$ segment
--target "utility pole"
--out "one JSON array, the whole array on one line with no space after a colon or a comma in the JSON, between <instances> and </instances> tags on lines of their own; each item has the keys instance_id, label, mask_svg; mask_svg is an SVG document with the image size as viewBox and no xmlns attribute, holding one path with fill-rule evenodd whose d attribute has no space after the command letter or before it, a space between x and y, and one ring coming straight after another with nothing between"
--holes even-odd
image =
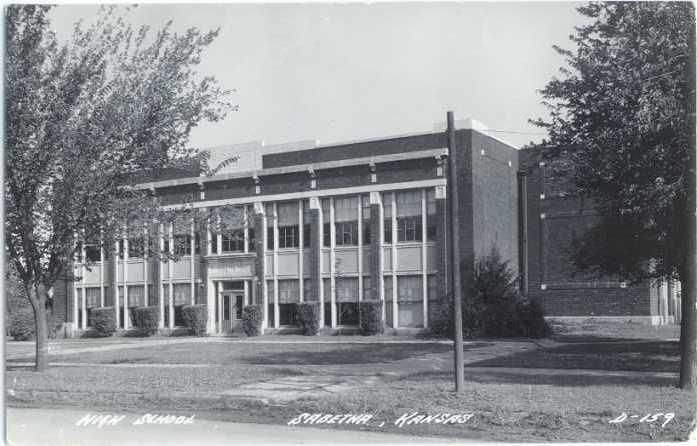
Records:
<instances>
[{"instance_id":1,"label":"utility pole","mask_svg":"<svg viewBox=\"0 0 697 446\"><path fill-rule=\"evenodd\" d=\"M451 275L452 285L454 329L454 356L455 378L455 393L462 393L464 386L464 373L462 311L461 269L460 265L459 214L459 207L457 181L457 174L455 158L456 154L456 140L453 111L447 111L448 160L448 176L446 193L448 197L450 219L451 261Z\"/></svg>"}]
</instances>

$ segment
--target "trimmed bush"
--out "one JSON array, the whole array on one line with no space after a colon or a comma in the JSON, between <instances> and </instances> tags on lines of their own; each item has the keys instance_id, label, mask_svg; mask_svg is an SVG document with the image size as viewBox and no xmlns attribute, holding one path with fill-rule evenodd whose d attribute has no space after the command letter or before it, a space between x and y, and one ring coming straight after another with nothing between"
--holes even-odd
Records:
<instances>
[{"instance_id":1,"label":"trimmed bush","mask_svg":"<svg viewBox=\"0 0 697 446\"><path fill-rule=\"evenodd\" d=\"M447 296L444 301L437 304L430 304L431 316L429 323L429 329L431 334L435 336L442 337L453 338L454 327L453 326L453 307L451 297Z\"/></svg>"},{"instance_id":2,"label":"trimmed bush","mask_svg":"<svg viewBox=\"0 0 697 446\"><path fill-rule=\"evenodd\" d=\"M369 335L382 334L384 331L384 324L382 320L382 302L366 300L359 302L359 321L361 333L364 335Z\"/></svg>"},{"instance_id":3,"label":"trimmed bush","mask_svg":"<svg viewBox=\"0 0 697 446\"><path fill-rule=\"evenodd\" d=\"M535 299L519 302L517 310L519 317L519 322L521 326L522 335L526 337L541 338L551 334L551 328L544 318L544 311L541 304Z\"/></svg>"},{"instance_id":4,"label":"trimmed bush","mask_svg":"<svg viewBox=\"0 0 697 446\"><path fill-rule=\"evenodd\" d=\"M296 303L297 311L297 318L299 326L303 329L303 334L310 336L319 334L320 314L320 306L318 301L313 301L309 302Z\"/></svg>"},{"instance_id":5,"label":"trimmed bush","mask_svg":"<svg viewBox=\"0 0 697 446\"><path fill-rule=\"evenodd\" d=\"M100 308L92 308L91 315L92 326L100 337L107 337L113 335L117 330L116 324L115 307L104 307Z\"/></svg>"},{"instance_id":6,"label":"trimmed bush","mask_svg":"<svg viewBox=\"0 0 697 446\"><path fill-rule=\"evenodd\" d=\"M198 336L205 336L207 333L207 306L204 304L198 304L194 305L186 305L182 307L181 312L184 326L188 328L191 334Z\"/></svg>"},{"instance_id":7,"label":"trimmed bush","mask_svg":"<svg viewBox=\"0 0 697 446\"><path fill-rule=\"evenodd\" d=\"M35 335L35 324L33 311L27 311L23 310L21 311L16 311L10 315L11 320L10 325L10 335L17 341L25 341L34 339Z\"/></svg>"},{"instance_id":8,"label":"trimmed bush","mask_svg":"<svg viewBox=\"0 0 697 446\"><path fill-rule=\"evenodd\" d=\"M147 307L138 307L132 310L133 320L134 326L140 329L148 336L156 334L159 327L159 307L155 306L149 306Z\"/></svg>"},{"instance_id":9,"label":"trimmed bush","mask_svg":"<svg viewBox=\"0 0 697 446\"><path fill-rule=\"evenodd\" d=\"M260 305L248 305L243 308L242 319L242 328L245 335L250 336L258 336L261 334L262 318L262 311Z\"/></svg>"}]
</instances>

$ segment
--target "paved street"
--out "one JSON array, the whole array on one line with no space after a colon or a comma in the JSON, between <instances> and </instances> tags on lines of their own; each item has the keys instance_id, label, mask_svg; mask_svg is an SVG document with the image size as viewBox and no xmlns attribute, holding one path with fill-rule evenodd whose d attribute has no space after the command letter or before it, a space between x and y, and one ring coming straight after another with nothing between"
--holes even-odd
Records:
<instances>
[{"instance_id":1,"label":"paved street","mask_svg":"<svg viewBox=\"0 0 697 446\"><path fill-rule=\"evenodd\" d=\"M459 444L451 440L356 431L347 431L323 429L307 427L293 427L204 420L196 418L192 424L184 425L147 424L133 425L136 420L145 414L129 414L117 412L98 412L87 409L81 411L57 409L29 409L7 408L8 443L19 446L30 445L72 446L87 445L124 445L131 444L148 445L152 444L185 445L233 445L258 443L281 444L400 444L408 443ZM79 426L75 424L87 414L102 414L125 415L124 419L114 426L104 424L101 428L97 425Z\"/></svg>"}]
</instances>

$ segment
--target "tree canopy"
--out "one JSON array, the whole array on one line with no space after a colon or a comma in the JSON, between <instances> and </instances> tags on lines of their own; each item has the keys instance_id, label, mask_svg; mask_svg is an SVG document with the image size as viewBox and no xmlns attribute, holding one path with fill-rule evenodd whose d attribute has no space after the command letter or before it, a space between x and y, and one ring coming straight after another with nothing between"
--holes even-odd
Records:
<instances>
[{"instance_id":1,"label":"tree canopy","mask_svg":"<svg viewBox=\"0 0 697 446\"><path fill-rule=\"evenodd\" d=\"M126 21L130 8L103 7L93 22L75 24L72 37L67 43L60 42L50 28L50 7L41 5L11 5L6 8L5 104L6 108L5 171L5 237L8 256L25 288L35 313L37 326L37 369L45 342L45 307L50 305L50 288L55 281L70 274L68 266L79 248L78 240L100 243L111 239L132 219L152 223L159 206L150 191L126 186L143 173L154 176L166 168L205 164L205 157L190 146L189 133L200 121L220 121L231 108L228 91L223 89L214 77L201 75L197 70L203 51L218 36L218 30L202 32L194 27L181 33L173 32L171 21L155 32L146 26L135 28Z\"/></svg>"},{"instance_id":2,"label":"tree canopy","mask_svg":"<svg viewBox=\"0 0 697 446\"><path fill-rule=\"evenodd\" d=\"M674 277L685 261L684 242L686 227L681 224L687 197L686 169L689 146L689 102L694 93L688 68L690 32L694 22L694 10L689 2L594 2L577 9L590 23L578 27L570 38L577 48L573 50L554 47L567 61L560 77L552 79L540 92L550 113L550 119L538 119L532 122L549 131L547 155L564 161L556 164L569 175L573 174L579 194L591 199L604 217L601 224L577 241L574 258L578 269L622 276L628 279L642 279L648 276ZM653 259L653 268L649 268L649 259Z\"/></svg>"}]
</instances>

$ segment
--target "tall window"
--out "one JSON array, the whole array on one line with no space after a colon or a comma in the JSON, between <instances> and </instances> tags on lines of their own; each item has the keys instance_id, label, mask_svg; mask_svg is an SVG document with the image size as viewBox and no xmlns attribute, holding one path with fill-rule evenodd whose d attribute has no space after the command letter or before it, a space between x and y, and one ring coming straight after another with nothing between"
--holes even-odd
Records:
<instances>
[{"instance_id":1,"label":"tall window","mask_svg":"<svg viewBox=\"0 0 697 446\"><path fill-rule=\"evenodd\" d=\"M421 201L422 193L420 189L411 191L397 192L396 197L397 234L398 242L422 241Z\"/></svg>"},{"instance_id":2,"label":"tall window","mask_svg":"<svg viewBox=\"0 0 697 446\"><path fill-rule=\"evenodd\" d=\"M274 220L276 217L273 204L269 203L265 207L265 211L267 226L266 231L266 242L267 250L274 250Z\"/></svg>"},{"instance_id":3,"label":"tall window","mask_svg":"<svg viewBox=\"0 0 697 446\"><path fill-rule=\"evenodd\" d=\"M142 236L138 237L133 237L128 239L128 254L129 258L142 258L144 251L144 241Z\"/></svg>"},{"instance_id":4,"label":"tall window","mask_svg":"<svg viewBox=\"0 0 697 446\"><path fill-rule=\"evenodd\" d=\"M255 229L251 225L248 227L249 251L253 251L256 247L255 233Z\"/></svg>"},{"instance_id":5,"label":"tall window","mask_svg":"<svg viewBox=\"0 0 697 446\"><path fill-rule=\"evenodd\" d=\"M310 215L309 200L303 200L303 248L311 248L311 226Z\"/></svg>"},{"instance_id":6,"label":"tall window","mask_svg":"<svg viewBox=\"0 0 697 446\"><path fill-rule=\"evenodd\" d=\"M384 243L392 244L392 194L386 192L382 194L383 208L383 221Z\"/></svg>"},{"instance_id":7,"label":"tall window","mask_svg":"<svg viewBox=\"0 0 697 446\"><path fill-rule=\"evenodd\" d=\"M334 214L335 220L335 240L336 246L354 246L358 245L358 224L357 217L359 201L357 196L350 197L334 198L334 204L335 210Z\"/></svg>"},{"instance_id":8,"label":"tall window","mask_svg":"<svg viewBox=\"0 0 697 446\"><path fill-rule=\"evenodd\" d=\"M330 200L325 198L321 200L323 227L323 247L331 247L331 239L330 216Z\"/></svg>"},{"instance_id":9,"label":"tall window","mask_svg":"<svg viewBox=\"0 0 697 446\"><path fill-rule=\"evenodd\" d=\"M435 191L433 188L429 188L426 193L427 224L427 241L435 241L437 236L436 206L435 203Z\"/></svg>"},{"instance_id":10,"label":"tall window","mask_svg":"<svg viewBox=\"0 0 697 446\"><path fill-rule=\"evenodd\" d=\"M362 244L366 245L370 244L371 238L370 226L371 220L371 213L370 215L371 208L370 203L370 199L369 195L361 195L362 217Z\"/></svg>"},{"instance_id":11,"label":"tall window","mask_svg":"<svg viewBox=\"0 0 697 446\"><path fill-rule=\"evenodd\" d=\"M299 215L298 202L288 202L277 204L279 240L279 248L299 248Z\"/></svg>"}]
</instances>

